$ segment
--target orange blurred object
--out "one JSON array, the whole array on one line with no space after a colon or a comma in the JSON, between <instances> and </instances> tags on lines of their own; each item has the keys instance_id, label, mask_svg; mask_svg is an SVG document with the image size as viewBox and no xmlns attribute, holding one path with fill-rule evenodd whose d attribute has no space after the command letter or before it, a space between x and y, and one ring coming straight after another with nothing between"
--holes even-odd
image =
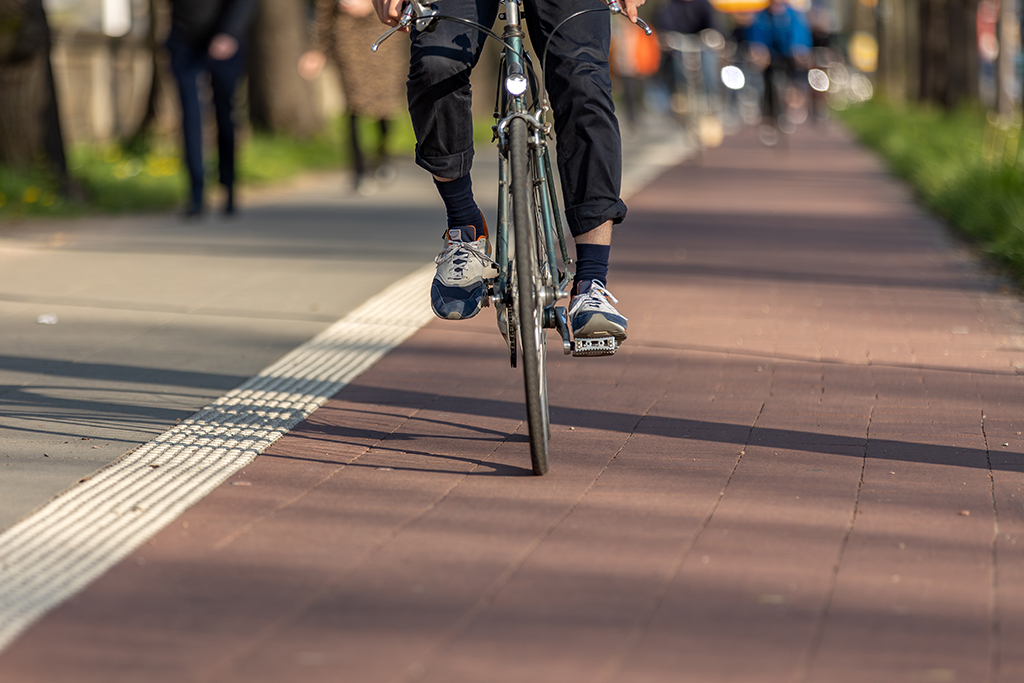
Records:
<instances>
[{"instance_id":1,"label":"orange blurred object","mask_svg":"<svg viewBox=\"0 0 1024 683\"><path fill-rule=\"evenodd\" d=\"M724 13L754 13L759 12L767 8L769 4L769 0L711 0L713 7L718 11Z\"/></svg>"}]
</instances>

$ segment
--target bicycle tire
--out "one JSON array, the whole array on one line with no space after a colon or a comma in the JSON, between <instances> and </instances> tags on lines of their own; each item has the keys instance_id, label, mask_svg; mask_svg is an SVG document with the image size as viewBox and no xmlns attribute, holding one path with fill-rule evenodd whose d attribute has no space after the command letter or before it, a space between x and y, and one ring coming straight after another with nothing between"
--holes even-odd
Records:
<instances>
[{"instance_id":1,"label":"bicycle tire","mask_svg":"<svg viewBox=\"0 0 1024 683\"><path fill-rule=\"evenodd\" d=\"M547 393L546 360L546 332L543 326L543 302L539 299L543 284L538 261L538 243L535 225L533 177L530 168L526 121L516 117L510 123L509 154L511 177L512 212L515 243L515 264L517 276L520 353L523 368L527 417L532 467L535 475L544 475L548 470L548 436L550 432Z\"/></svg>"}]
</instances>

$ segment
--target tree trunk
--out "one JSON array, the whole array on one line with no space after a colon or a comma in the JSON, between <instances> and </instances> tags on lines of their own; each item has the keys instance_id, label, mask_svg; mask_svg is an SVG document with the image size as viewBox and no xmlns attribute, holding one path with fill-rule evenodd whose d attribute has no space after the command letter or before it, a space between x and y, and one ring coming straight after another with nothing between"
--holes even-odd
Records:
<instances>
[{"instance_id":1,"label":"tree trunk","mask_svg":"<svg viewBox=\"0 0 1024 683\"><path fill-rule=\"evenodd\" d=\"M947 9L949 38L947 86L943 103L947 109L955 108L965 101L978 98L978 83L977 8L976 0L947 0Z\"/></svg>"},{"instance_id":2,"label":"tree trunk","mask_svg":"<svg viewBox=\"0 0 1024 683\"><path fill-rule=\"evenodd\" d=\"M320 131L324 125L319 112L315 106L312 85L298 76L297 64L308 43L306 5L305 0L274 0L260 2L251 31L249 70L249 96L250 118L255 128L277 133L286 133L305 138Z\"/></svg>"},{"instance_id":3,"label":"tree trunk","mask_svg":"<svg viewBox=\"0 0 1024 683\"><path fill-rule=\"evenodd\" d=\"M920 62L919 99L952 109L966 100L976 98L978 94L977 0L920 0Z\"/></svg>"},{"instance_id":4,"label":"tree trunk","mask_svg":"<svg viewBox=\"0 0 1024 683\"><path fill-rule=\"evenodd\" d=\"M133 132L127 137L126 144L129 148L139 148L145 146L152 130L156 123L161 92L164 85L164 66L162 58L163 49L161 37L165 35L169 17L168 7L159 0L148 0L149 27L147 32L146 45L149 51L152 72L146 106L143 116Z\"/></svg>"},{"instance_id":5,"label":"tree trunk","mask_svg":"<svg viewBox=\"0 0 1024 683\"><path fill-rule=\"evenodd\" d=\"M1000 15L998 26L999 51L997 61L997 89L996 98L998 114L1006 121L1011 120L1016 108L1014 89L1017 54L1020 48L1015 3L1009 0L1002 0L1000 7Z\"/></svg>"},{"instance_id":6,"label":"tree trunk","mask_svg":"<svg viewBox=\"0 0 1024 683\"><path fill-rule=\"evenodd\" d=\"M947 0L920 0L919 10L920 22L920 61L919 96L922 101L945 105L947 99L949 48L949 36Z\"/></svg>"},{"instance_id":7,"label":"tree trunk","mask_svg":"<svg viewBox=\"0 0 1024 683\"><path fill-rule=\"evenodd\" d=\"M41 0L0 0L0 163L23 168L43 163L66 188L67 169L50 57L50 32Z\"/></svg>"},{"instance_id":8,"label":"tree trunk","mask_svg":"<svg viewBox=\"0 0 1024 683\"><path fill-rule=\"evenodd\" d=\"M882 0L879 24L879 44L878 82L881 90L890 101L903 102L910 98L908 85L910 78L908 67L907 32L908 0Z\"/></svg>"},{"instance_id":9,"label":"tree trunk","mask_svg":"<svg viewBox=\"0 0 1024 683\"><path fill-rule=\"evenodd\" d=\"M905 87L908 100L918 100L921 96L920 92L921 74L921 52L922 33L919 21L920 11L920 5L928 0L903 0L905 4L904 31L905 43L901 46L906 62L906 77Z\"/></svg>"}]
</instances>

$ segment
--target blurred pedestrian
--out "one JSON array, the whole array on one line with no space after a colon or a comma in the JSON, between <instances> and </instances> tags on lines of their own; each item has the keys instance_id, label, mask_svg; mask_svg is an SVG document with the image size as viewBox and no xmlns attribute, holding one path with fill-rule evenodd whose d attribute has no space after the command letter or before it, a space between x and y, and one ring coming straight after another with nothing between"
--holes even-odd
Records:
<instances>
[{"instance_id":1,"label":"blurred pedestrian","mask_svg":"<svg viewBox=\"0 0 1024 683\"><path fill-rule=\"evenodd\" d=\"M661 57L661 50L656 36L647 36L625 22L612 22L610 61L611 72L617 77L622 88L622 97L628 126L632 130L636 129L640 112L645 98L645 80L658 73Z\"/></svg>"},{"instance_id":2,"label":"blurred pedestrian","mask_svg":"<svg viewBox=\"0 0 1024 683\"><path fill-rule=\"evenodd\" d=\"M190 178L190 202L186 211L187 217L197 217L204 212L204 178L202 152L202 122L198 80L200 75L208 74L211 82L217 130L219 180L225 191L224 214L234 214L235 146L234 123L232 114L233 96L243 68L243 40L255 10L257 0L171 0L172 28L166 44L170 54L171 68L178 85L181 100L185 158Z\"/></svg>"},{"instance_id":3,"label":"blurred pedestrian","mask_svg":"<svg viewBox=\"0 0 1024 683\"><path fill-rule=\"evenodd\" d=\"M352 153L355 189L361 193L370 193L375 187L377 180L388 181L395 175L388 161L388 138L391 127L391 118L404 103L404 88L409 60L408 49L398 41L390 41L383 44L377 53L372 53L370 47L382 31L371 0L317 0L312 48L301 56L298 67L301 76L308 79L316 78L329 58L337 65L346 104L346 118L349 142ZM360 119L364 117L375 121L379 136L377 148L378 158L374 177L370 176L366 147L360 135Z\"/></svg>"}]
</instances>

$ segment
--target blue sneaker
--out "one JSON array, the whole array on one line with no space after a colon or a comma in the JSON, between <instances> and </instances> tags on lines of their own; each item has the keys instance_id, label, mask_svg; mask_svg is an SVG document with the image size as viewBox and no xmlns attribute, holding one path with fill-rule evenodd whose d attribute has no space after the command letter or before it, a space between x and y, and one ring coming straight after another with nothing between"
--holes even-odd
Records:
<instances>
[{"instance_id":1,"label":"blue sneaker","mask_svg":"<svg viewBox=\"0 0 1024 683\"><path fill-rule=\"evenodd\" d=\"M446 247L436 258L437 270L431 286L430 297L433 311L439 318L452 320L467 319L476 315L483 306L487 288L484 280L494 278L497 274L494 262L489 255L489 247L486 232L479 235L474 225L449 228L446 234L447 242Z\"/></svg>"},{"instance_id":2,"label":"blue sneaker","mask_svg":"<svg viewBox=\"0 0 1024 683\"><path fill-rule=\"evenodd\" d=\"M619 302L605 287L602 282L594 280L580 283L577 293L571 299L568 316L574 338L586 339L614 337L619 344L626 339L627 319L618 312L612 304Z\"/></svg>"}]
</instances>

